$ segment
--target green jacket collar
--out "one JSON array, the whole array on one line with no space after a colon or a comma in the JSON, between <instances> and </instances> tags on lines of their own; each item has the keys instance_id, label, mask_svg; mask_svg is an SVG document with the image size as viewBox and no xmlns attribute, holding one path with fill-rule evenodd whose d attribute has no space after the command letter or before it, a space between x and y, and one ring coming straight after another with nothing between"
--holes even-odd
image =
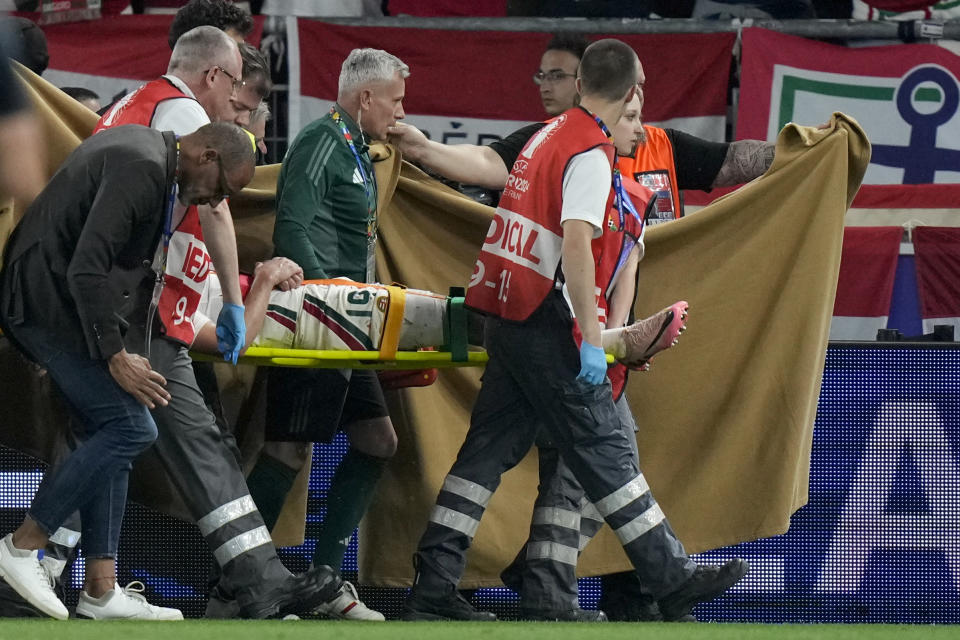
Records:
<instances>
[{"instance_id":1,"label":"green jacket collar","mask_svg":"<svg viewBox=\"0 0 960 640\"><path fill-rule=\"evenodd\" d=\"M369 146L365 141L367 136L362 133L360 128L349 113L339 103L335 103L335 108L339 113L342 120L346 125L352 137L358 153L362 154L367 153Z\"/></svg>"}]
</instances>

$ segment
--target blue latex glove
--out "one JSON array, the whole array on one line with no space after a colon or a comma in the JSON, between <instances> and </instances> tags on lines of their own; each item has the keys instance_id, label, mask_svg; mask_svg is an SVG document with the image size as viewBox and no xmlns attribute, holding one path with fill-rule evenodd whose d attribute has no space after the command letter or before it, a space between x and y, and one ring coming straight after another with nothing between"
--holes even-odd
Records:
<instances>
[{"instance_id":1,"label":"blue latex glove","mask_svg":"<svg viewBox=\"0 0 960 640\"><path fill-rule=\"evenodd\" d=\"M218 348L223 355L225 361L236 364L240 353L244 346L246 331L243 306L225 302L218 318L216 328L216 334L218 341Z\"/></svg>"},{"instance_id":2,"label":"blue latex glove","mask_svg":"<svg viewBox=\"0 0 960 640\"><path fill-rule=\"evenodd\" d=\"M594 346L586 341L582 341L580 351L581 369L577 379L581 379L593 385L599 385L605 380L607 371L606 355L604 351L601 347Z\"/></svg>"}]
</instances>

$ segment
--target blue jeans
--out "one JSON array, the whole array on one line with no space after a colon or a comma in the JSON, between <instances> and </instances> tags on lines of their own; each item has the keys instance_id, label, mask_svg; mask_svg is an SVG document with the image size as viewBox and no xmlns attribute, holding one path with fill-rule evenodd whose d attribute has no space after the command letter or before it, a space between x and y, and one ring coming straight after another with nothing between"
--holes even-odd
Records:
<instances>
[{"instance_id":1,"label":"blue jeans","mask_svg":"<svg viewBox=\"0 0 960 640\"><path fill-rule=\"evenodd\" d=\"M66 399L77 420L71 422L80 444L46 475L33 500L28 515L49 534L55 532L73 512L79 510L82 521L82 536L85 555L89 558L115 558L126 500L128 480L132 460L157 439L157 428L147 408L119 386L110 373L107 362L53 348L45 332L31 327L17 326L9 328L15 340L26 349L34 360L46 369Z\"/></svg>"}]
</instances>

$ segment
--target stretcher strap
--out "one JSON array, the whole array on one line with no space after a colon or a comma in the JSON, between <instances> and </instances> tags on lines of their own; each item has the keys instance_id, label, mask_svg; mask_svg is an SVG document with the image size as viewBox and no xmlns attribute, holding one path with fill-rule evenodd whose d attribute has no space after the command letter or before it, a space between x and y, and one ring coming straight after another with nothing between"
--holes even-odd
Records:
<instances>
[{"instance_id":1,"label":"stretcher strap","mask_svg":"<svg viewBox=\"0 0 960 640\"><path fill-rule=\"evenodd\" d=\"M456 362L463 362L467 360L468 351L466 310L464 306L464 299L462 289L457 290L451 289L451 294L448 298L448 325L446 333L447 343L447 348L451 353L452 360ZM458 293L462 294L460 296L454 295Z\"/></svg>"},{"instance_id":2,"label":"stretcher strap","mask_svg":"<svg viewBox=\"0 0 960 640\"><path fill-rule=\"evenodd\" d=\"M397 353L403 321L406 298L406 291L400 287L388 287L389 299L388 310L379 351L381 359L388 360L394 359Z\"/></svg>"}]
</instances>

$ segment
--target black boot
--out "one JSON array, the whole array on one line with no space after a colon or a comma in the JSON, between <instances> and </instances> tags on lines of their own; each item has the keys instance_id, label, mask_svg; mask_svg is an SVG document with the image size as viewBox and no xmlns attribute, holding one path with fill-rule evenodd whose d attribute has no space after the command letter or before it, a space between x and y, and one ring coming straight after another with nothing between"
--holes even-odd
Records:
<instances>
[{"instance_id":1,"label":"black boot","mask_svg":"<svg viewBox=\"0 0 960 640\"><path fill-rule=\"evenodd\" d=\"M430 621L451 620L474 621L495 621L496 617L494 613L476 610L456 589L456 585L432 572L423 570L419 557L415 554L413 559L415 571L414 584L404 604L401 619L407 621Z\"/></svg>"},{"instance_id":2,"label":"black boot","mask_svg":"<svg viewBox=\"0 0 960 640\"><path fill-rule=\"evenodd\" d=\"M259 619L291 615L302 615L310 613L320 605L337 597L343 584L342 578L326 564L312 567L305 573L291 576L279 584L266 585L256 590L236 594L241 617Z\"/></svg>"},{"instance_id":3,"label":"black boot","mask_svg":"<svg viewBox=\"0 0 960 640\"><path fill-rule=\"evenodd\" d=\"M30 618L34 617L39 618L49 619L49 616L38 609L28 602L21 596L8 584L4 581L0 579L0 618Z\"/></svg>"},{"instance_id":4,"label":"black boot","mask_svg":"<svg viewBox=\"0 0 960 640\"><path fill-rule=\"evenodd\" d=\"M431 591L415 586L411 591L404 605L401 619L407 621L435 621L448 620L471 621L496 621L496 617L494 613L476 610L452 585L448 589L441 591Z\"/></svg>"},{"instance_id":5,"label":"black boot","mask_svg":"<svg viewBox=\"0 0 960 640\"><path fill-rule=\"evenodd\" d=\"M599 607L606 612L610 620L614 621L635 622L650 622L663 620L657 603L653 596L644 590L635 571L630 571L601 576L602 593L599 602Z\"/></svg>"},{"instance_id":6,"label":"black boot","mask_svg":"<svg viewBox=\"0 0 960 640\"><path fill-rule=\"evenodd\" d=\"M735 584L746 575L750 567L746 560L735 558L720 566L700 565L686 582L673 592L661 598L658 602L659 609L665 621L678 621L689 615L692 608L695 604L711 600L719 596Z\"/></svg>"},{"instance_id":7,"label":"black boot","mask_svg":"<svg viewBox=\"0 0 960 640\"><path fill-rule=\"evenodd\" d=\"M239 618L241 613L239 604L235 598L229 594L217 583L210 590L206 607L204 617L208 619L230 619Z\"/></svg>"}]
</instances>

